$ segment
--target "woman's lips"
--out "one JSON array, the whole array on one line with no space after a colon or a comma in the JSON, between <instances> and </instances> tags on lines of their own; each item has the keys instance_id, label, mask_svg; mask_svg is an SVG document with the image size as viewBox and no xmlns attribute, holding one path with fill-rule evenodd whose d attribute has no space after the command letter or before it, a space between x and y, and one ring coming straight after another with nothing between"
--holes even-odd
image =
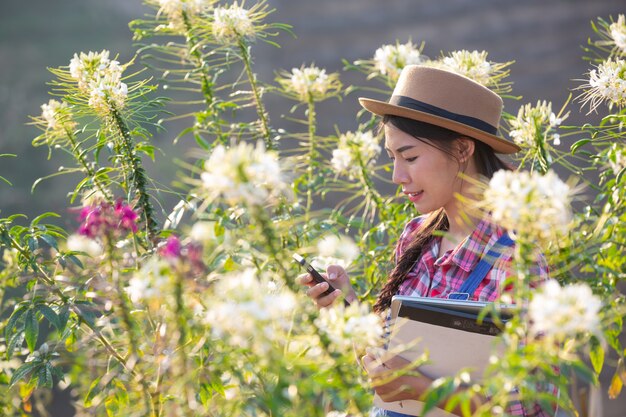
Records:
<instances>
[{"instance_id":1,"label":"woman's lips","mask_svg":"<svg viewBox=\"0 0 626 417\"><path fill-rule=\"evenodd\" d=\"M423 195L423 191L420 191L416 192L405 192L405 193L408 197L410 201L414 203L418 201L422 196Z\"/></svg>"}]
</instances>

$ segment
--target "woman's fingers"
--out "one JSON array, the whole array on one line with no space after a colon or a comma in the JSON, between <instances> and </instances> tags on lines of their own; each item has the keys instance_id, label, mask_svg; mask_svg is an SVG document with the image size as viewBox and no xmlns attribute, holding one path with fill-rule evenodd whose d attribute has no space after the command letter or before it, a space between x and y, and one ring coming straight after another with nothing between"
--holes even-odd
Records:
<instances>
[{"instance_id":1,"label":"woman's fingers","mask_svg":"<svg viewBox=\"0 0 626 417\"><path fill-rule=\"evenodd\" d=\"M329 284L325 282L323 283L317 284L311 287L307 290L307 294L310 298L314 299L319 308L326 307L334 303L334 302L341 294L341 290L336 290L329 294L324 296L321 295L329 288Z\"/></svg>"}]
</instances>

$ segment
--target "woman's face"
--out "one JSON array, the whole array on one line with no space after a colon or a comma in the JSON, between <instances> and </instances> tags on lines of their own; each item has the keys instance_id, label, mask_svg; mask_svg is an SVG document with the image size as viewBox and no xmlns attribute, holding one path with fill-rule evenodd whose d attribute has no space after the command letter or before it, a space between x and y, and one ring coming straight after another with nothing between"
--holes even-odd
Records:
<instances>
[{"instance_id":1,"label":"woman's face","mask_svg":"<svg viewBox=\"0 0 626 417\"><path fill-rule=\"evenodd\" d=\"M461 191L462 182L458 175L460 168L458 162L450 156L437 148L414 137L402 131L391 124L386 122L384 129L385 133L385 147L394 165L392 181L401 186L403 191L420 213L427 213L443 207L447 211L458 203L455 194Z\"/></svg>"}]
</instances>

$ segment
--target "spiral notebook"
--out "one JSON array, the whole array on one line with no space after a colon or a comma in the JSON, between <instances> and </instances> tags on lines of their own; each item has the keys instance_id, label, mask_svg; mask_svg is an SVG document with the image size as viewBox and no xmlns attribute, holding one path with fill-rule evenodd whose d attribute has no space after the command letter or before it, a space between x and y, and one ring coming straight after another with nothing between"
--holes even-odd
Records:
<instances>
[{"instance_id":1,"label":"spiral notebook","mask_svg":"<svg viewBox=\"0 0 626 417\"><path fill-rule=\"evenodd\" d=\"M473 381L479 380L489 362L489 358L492 354L496 337L502 329L487 315L478 323L477 318L484 307L492 304L484 302L418 297L394 296L391 306L391 331L386 355L398 355L412 362L418 360L424 352L428 352L428 363L420 365L420 372L432 379L454 375L463 368L467 368ZM422 402L413 400L394 402L385 402L375 394L374 404L380 408L416 416L421 414ZM514 305L499 305L498 309L501 320L505 321L511 316ZM453 415L441 409L434 409L427 416L439 417Z\"/></svg>"}]
</instances>

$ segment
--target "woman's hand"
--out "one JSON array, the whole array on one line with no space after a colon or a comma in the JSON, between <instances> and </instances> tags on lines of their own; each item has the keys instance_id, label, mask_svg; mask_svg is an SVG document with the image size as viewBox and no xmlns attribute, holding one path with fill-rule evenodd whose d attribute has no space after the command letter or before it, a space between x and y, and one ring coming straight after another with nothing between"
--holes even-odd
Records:
<instances>
[{"instance_id":1,"label":"woman's hand","mask_svg":"<svg viewBox=\"0 0 626 417\"><path fill-rule=\"evenodd\" d=\"M300 284L310 287L307 291L307 295L314 300L319 308L327 307L333 304L338 297L343 293L347 301L351 303L357 300L356 294L351 285L349 277L344 268L338 265L328 265L326 274L321 274L336 290L330 294L323 296L322 295L328 288L328 282L316 284L310 274L305 274L297 277Z\"/></svg>"},{"instance_id":2,"label":"woman's hand","mask_svg":"<svg viewBox=\"0 0 626 417\"><path fill-rule=\"evenodd\" d=\"M372 386L378 395L383 401L388 402L407 400L418 400L423 393L427 390L433 381L422 375L416 375L404 374L410 371L410 362L398 356L391 357L383 361L369 352L362 359L363 366L369 375L372 381ZM395 377L394 374L400 374Z\"/></svg>"}]
</instances>

